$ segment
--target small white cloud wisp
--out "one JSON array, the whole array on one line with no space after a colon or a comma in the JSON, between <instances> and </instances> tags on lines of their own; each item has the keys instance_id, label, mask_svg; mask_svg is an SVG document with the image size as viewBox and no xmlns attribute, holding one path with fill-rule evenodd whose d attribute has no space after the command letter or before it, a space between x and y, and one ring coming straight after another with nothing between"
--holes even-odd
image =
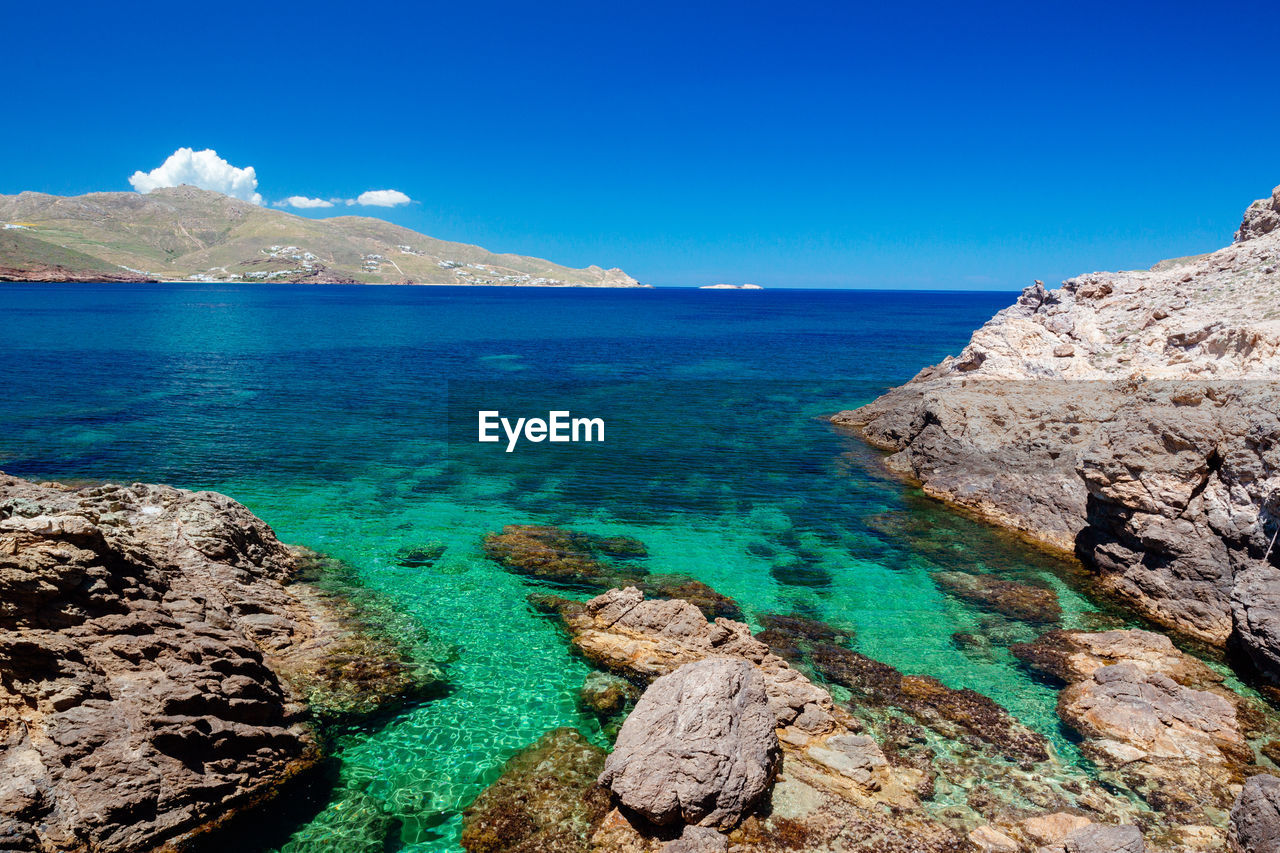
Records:
<instances>
[{"instance_id":1,"label":"small white cloud wisp","mask_svg":"<svg viewBox=\"0 0 1280 853\"><path fill-rule=\"evenodd\" d=\"M397 190L385 189L381 190L371 190L363 192L355 200L347 200L348 205L383 207L394 207L411 204L412 200L408 195Z\"/></svg>"},{"instance_id":2,"label":"small white cloud wisp","mask_svg":"<svg viewBox=\"0 0 1280 853\"><path fill-rule=\"evenodd\" d=\"M334 206L333 202L328 200L317 198L310 198L302 196L291 196L283 201L274 203L278 206L300 209L329 208Z\"/></svg>"},{"instance_id":3,"label":"small white cloud wisp","mask_svg":"<svg viewBox=\"0 0 1280 853\"><path fill-rule=\"evenodd\" d=\"M253 167L238 168L223 159L212 149L197 151L184 147L178 149L164 161L162 165L148 172L137 171L129 178L129 182L136 191L144 194L160 188L187 185L214 191L259 205L264 202L257 190L258 181Z\"/></svg>"}]
</instances>

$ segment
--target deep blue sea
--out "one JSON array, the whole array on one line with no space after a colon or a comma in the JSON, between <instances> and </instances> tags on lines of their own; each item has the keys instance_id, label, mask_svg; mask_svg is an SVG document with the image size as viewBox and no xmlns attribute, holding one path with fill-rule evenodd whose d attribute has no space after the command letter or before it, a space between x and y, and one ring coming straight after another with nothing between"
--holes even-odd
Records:
<instances>
[{"instance_id":1,"label":"deep blue sea","mask_svg":"<svg viewBox=\"0 0 1280 853\"><path fill-rule=\"evenodd\" d=\"M432 645L448 650L451 693L340 740L337 784L304 822L278 826L263 849L456 851L461 812L513 752L556 726L572 725L603 742L598 722L578 711L574 698L587 670L551 622L534 614L525 599L538 585L507 573L483 557L481 539L508 523L542 522L638 537L648 545L650 571L691 574L736 599L749 614L798 611L854 629L857 649L907 671L986 692L1073 757L1057 726L1054 691L1031 680L1000 645L977 652L952 638L958 632L1032 640L1037 631L943 595L929 575L940 568L990 572L1051 585L1059 592L1069 628L1095 609L1070 585L1067 567L941 508L880 472L878 454L830 427L820 416L858 405L962 347L973 331L1015 294L773 290L757 291L529 289L444 287L0 284L0 351L7 388L0 400L0 469L22 477L160 482L224 492L247 504L285 539L338 557L428 631ZM520 444L513 453L475 440L479 408L523 418L558 409L606 421L601 444ZM399 548L431 543L447 548L432 568L403 568L394 557Z\"/></svg>"}]
</instances>

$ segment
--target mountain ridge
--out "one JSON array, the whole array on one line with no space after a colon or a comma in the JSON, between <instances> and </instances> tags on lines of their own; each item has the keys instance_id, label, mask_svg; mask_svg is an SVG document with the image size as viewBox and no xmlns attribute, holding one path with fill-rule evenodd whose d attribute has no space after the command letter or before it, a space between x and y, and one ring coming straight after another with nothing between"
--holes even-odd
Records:
<instances>
[{"instance_id":1,"label":"mountain ridge","mask_svg":"<svg viewBox=\"0 0 1280 853\"><path fill-rule=\"evenodd\" d=\"M245 281L249 282L631 287L643 286L620 269L595 266L576 269L536 257L491 252L479 246L437 239L373 217L353 216L312 219L260 206L210 191L184 186L154 190L150 193L106 192L65 197L29 191L0 198L0 280L37 281Z\"/></svg>"}]
</instances>

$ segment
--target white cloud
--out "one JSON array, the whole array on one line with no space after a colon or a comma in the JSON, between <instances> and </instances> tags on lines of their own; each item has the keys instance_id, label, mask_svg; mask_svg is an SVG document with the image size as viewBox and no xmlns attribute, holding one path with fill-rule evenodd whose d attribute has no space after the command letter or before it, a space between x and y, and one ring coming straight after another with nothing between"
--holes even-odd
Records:
<instances>
[{"instance_id":1,"label":"white cloud","mask_svg":"<svg viewBox=\"0 0 1280 853\"><path fill-rule=\"evenodd\" d=\"M138 193L148 193L158 188L179 186L185 184L222 193L226 195L256 204L262 204L262 197L257 191L257 177L253 167L239 168L233 166L210 149L199 151L184 147L177 150L159 167L149 172L136 171L128 180Z\"/></svg>"},{"instance_id":2,"label":"white cloud","mask_svg":"<svg viewBox=\"0 0 1280 853\"><path fill-rule=\"evenodd\" d=\"M316 198L309 198L301 196L292 196L281 202L276 203L278 206L302 209L319 208L330 208L334 206L333 202L324 199Z\"/></svg>"},{"instance_id":3,"label":"white cloud","mask_svg":"<svg viewBox=\"0 0 1280 853\"><path fill-rule=\"evenodd\" d=\"M347 200L347 205L354 205L384 207L395 207L410 204L413 200L402 191L389 190L371 190L361 193L355 200Z\"/></svg>"}]
</instances>

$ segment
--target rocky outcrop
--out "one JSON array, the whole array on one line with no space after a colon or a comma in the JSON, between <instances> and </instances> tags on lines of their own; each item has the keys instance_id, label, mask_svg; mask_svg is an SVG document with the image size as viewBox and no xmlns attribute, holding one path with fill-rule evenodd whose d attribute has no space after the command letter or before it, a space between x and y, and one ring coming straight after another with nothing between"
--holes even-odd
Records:
<instances>
[{"instance_id":1,"label":"rocky outcrop","mask_svg":"<svg viewBox=\"0 0 1280 853\"><path fill-rule=\"evenodd\" d=\"M366 713L429 685L437 674L416 662L396 640L363 634L353 609L330 588L291 583L306 560L280 543L270 529L241 505L218 494L147 485L74 488L34 484L0 475L0 820L2 849L137 853L162 847L215 826L233 812L269 799L282 783L316 764L321 745L308 704L331 720Z\"/></svg>"},{"instance_id":2,"label":"rocky outcrop","mask_svg":"<svg viewBox=\"0 0 1280 853\"><path fill-rule=\"evenodd\" d=\"M684 665L712 657L740 658L757 667L778 727L793 726L804 736L821 736L839 729L830 694L813 684L755 638L745 624L720 617L710 624L700 610L682 599L648 600L641 591L631 586L623 590L612 590L585 603L556 599L540 599L541 606L558 612L572 633L576 647L592 662L615 673L651 680L667 674Z\"/></svg>"},{"instance_id":3,"label":"rocky outcrop","mask_svg":"<svg viewBox=\"0 0 1280 853\"><path fill-rule=\"evenodd\" d=\"M885 464L937 498L1052 548L1077 555L1097 573L1101 587L1165 626L1216 646L1238 645L1264 674L1280 678L1280 612L1273 601L1280 576L1280 550L1272 546L1280 523L1280 318L1280 231L1271 227L1273 200L1250 207L1237 244L1212 254L1166 262L1148 271L1090 274L1048 291L1038 282L977 331L959 356L948 358L870 404L832 418L890 453Z\"/></svg>"},{"instance_id":4,"label":"rocky outcrop","mask_svg":"<svg viewBox=\"0 0 1280 853\"><path fill-rule=\"evenodd\" d=\"M1280 778L1267 774L1260 774L1251 777L1246 781L1230 813L1229 842L1232 853L1280 853Z\"/></svg>"},{"instance_id":5,"label":"rocky outcrop","mask_svg":"<svg viewBox=\"0 0 1280 853\"><path fill-rule=\"evenodd\" d=\"M1235 242L1240 243L1272 233L1280 229L1280 185L1273 190L1271 197L1254 201L1246 211L1241 224L1235 236Z\"/></svg>"},{"instance_id":6,"label":"rocky outcrop","mask_svg":"<svg viewBox=\"0 0 1280 853\"><path fill-rule=\"evenodd\" d=\"M1082 749L1110 779L1135 791L1164 816L1186 823L1219 826L1255 758L1248 740L1254 726L1262 724L1261 714L1247 700L1224 687L1221 678L1208 667L1176 650L1166 636L1144 631L1132 630L1096 633L1056 631L1033 644L1013 647L1015 653L1036 667L1068 682L1057 704L1060 717L1083 737Z\"/></svg>"},{"instance_id":7,"label":"rocky outcrop","mask_svg":"<svg viewBox=\"0 0 1280 853\"><path fill-rule=\"evenodd\" d=\"M771 786L781 753L775 729L777 723L760 673L743 659L713 657L684 665L651 683L625 722L598 781L612 790L621 805L658 825L678 822L720 828L733 828Z\"/></svg>"}]
</instances>

